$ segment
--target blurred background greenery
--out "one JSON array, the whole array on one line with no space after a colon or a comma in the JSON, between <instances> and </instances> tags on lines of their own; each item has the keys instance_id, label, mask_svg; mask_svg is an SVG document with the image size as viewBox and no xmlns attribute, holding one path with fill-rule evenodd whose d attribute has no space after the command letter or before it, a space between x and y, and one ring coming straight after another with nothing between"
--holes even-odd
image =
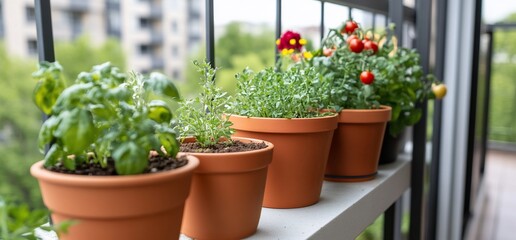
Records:
<instances>
[{"instance_id":1,"label":"blurred background greenery","mask_svg":"<svg viewBox=\"0 0 516 240\"><path fill-rule=\"evenodd\" d=\"M0 41L0 80L2 87L0 94L0 170L0 195L9 198L25 202L35 208L43 207L37 183L29 174L30 165L42 158L42 154L38 152L36 144L38 131L41 124L42 115L33 104L31 96L35 81L31 77L31 73L36 70L36 60L16 58L8 55L3 43ZM259 31L247 32L241 23L234 22L227 25L223 34L218 37L215 48L217 65L220 69L217 75L217 84L230 93L234 92L235 86L234 74L248 67L256 71L274 65L274 32L272 28L265 26ZM489 139L495 141L510 142L516 144L516 69L516 31L508 32L499 31L495 33L494 53L489 128ZM98 46L93 45L87 36L82 36L71 42L56 42L56 57L65 69L65 75L68 81L74 81L79 72L89 70L93 65L108 61L123 68L126 64L126 58L119 42L113 38ZM190 61L194 59L201 60L205 58L205 49L201 48L190 56L186 71L186 80L178 83L183 96L197 93L197 82L199 77ZM357 239L381 239L382 225L382 216ZM505 20L516 22L516 14L512 14Z\"/></svg>"}]
</instances>

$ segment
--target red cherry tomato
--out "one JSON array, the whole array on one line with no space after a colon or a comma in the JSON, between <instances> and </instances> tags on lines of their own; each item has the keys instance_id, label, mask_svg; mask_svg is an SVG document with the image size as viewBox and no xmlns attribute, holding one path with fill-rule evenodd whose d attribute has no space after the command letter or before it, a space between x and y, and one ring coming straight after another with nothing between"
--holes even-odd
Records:
<instances>
[{"instance_id":1,"label":"red cherry tomato","mask_svg":"<svg viewBox=\"0 0 516 240\"><path fill-rule=\"evenodd\" d=\"M333 51L335 50L326 48L324 49L323 50L323 55L327 57L329 57L333 55Z\"/></svg>"},{"instance_id":2,"label":"red cherry tomato","mask_svg":"<svg viewBox=\"0 0 516 240\"><path fill-rule=\"evenodd\" d=\"M363 71L360 75L360 79L362 83L368 85L373 83L375 78L374 74L370 71Z\"/></svg>"},{"instance_id":3,"label":"red cherry tomato","mask_svg":"<svg viewBox=\"0 0 516 240\"><path fill-rule=\"evenodd\" d=\"M355 39L350 40L349 44L349 48L352 52L357 53L359 53L363 51L364 45L360 39L357 38Z\"/></svg>"},{"instance_id":4,"label":"red cherry tomato","mask_svg":"<svg viewBox=\"0 0 516 240\"><path fill-rule=\"evenodd\" d=\"M369 40L365 40L363 41L364 45L364 50L372 50L373 54L377 53L378 49L378 45L374 42Z\"/></svg>"},{"instance_id":5,"label":"red cherry tomato","mask_svg":"<svg viewBox=\"0 0 516 240\"><path fill-rule=\"evenodd\" d=\"M347 21L342 29L341 28L341 33L344 33L351 34L358 28L358 24L354 21L350 20L351 21Z\"/></svg>"},{"instance_id":6,"label":"red cherry tomato","mask_svg":"<svg viewBox=\"0 0 516 240\"><path fill-rule=\"evenodd\" d=\"M350 41L354 39L359 39L357 35L350 35L346 40L346 41L349 46Z\"/></svg>"}]
</instances>

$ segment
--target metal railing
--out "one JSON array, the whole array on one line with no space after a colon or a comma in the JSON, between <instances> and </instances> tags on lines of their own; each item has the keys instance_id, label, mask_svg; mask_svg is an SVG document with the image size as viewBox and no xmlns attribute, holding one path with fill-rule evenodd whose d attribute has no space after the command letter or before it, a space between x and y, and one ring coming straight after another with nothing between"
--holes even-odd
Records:
<instances>
[{"instance_id":1,"label":"metal railing","mask_svg":"<svg viewBox=\"0 0 516 240\"><path fill-rule=\"evenodd\" d=\"M320 0L321 6L321 18L320 22L321 32L321 38L324 34L324 19L325 3L331 3L349 7L349 16L353 15L353 9L359 9L371 12L374 19L378 15L386 15L397 27L395 33L400 41L404 38L404 23L411 23L416 28L416 37L413 41L421 56L421 62L426 73L429 69L431 18L432 0L418 0L414 9L404 6L402 0ZM434 223L436 217L431 215L424 221L425 199L424 189L425 161L427 104L425 100L420 106L423 110L421 121L413 127L413 147L412 159L410 225L409 239L422 239L425 232L423 222ZM35 0L39 61L55 61L52 28L51 21L50 0ZM400 239L401 205L401 195L400 198L389 207L385 213L384 239ZM214 6L215 0L206 0L206 58L215 67ZM446 0L435 0L437 4L438 27L442 27L446 22ZM437 186L435 180L438 176L438 169L433 164L438 164L439 149L434 144L431 180L431 189ZM276 37L280 36L282 32L282 0L276 0ZM444 44L444 36L441 35L437 40L436 55L438 59L443 58L445 49ZM440 108L436 105L434 123L434 136L439 136ZM431 192L427 211L436 213L436 192ZM435 68L437 77L441 79L443 70L442 61L437 61ZM429 228L426 232L431 235L436 229Z\"/></svg>"}]
</instances>

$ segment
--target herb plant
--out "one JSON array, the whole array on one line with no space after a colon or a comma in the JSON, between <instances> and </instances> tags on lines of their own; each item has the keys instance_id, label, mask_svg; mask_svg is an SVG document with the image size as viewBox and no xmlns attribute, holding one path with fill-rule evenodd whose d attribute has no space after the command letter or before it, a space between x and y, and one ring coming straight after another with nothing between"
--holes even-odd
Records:
<instances>
[{"instance_id":1,"label":"herb plant","mask_svg":"<svg viewBox=\"0 0 516 240\"><path fill-rule=\"evenodd\" d=\"M425 75L420 64L420 55L413 49L397 46L394 37L390 37L389 33L393 31L393 24L386 34L378 34L369 30L365 31L358 26L348 29L349 20L341 29L332 29L323 41L323 47L309 63L322 71L324 75L332 79L331 101L337 108L356 109L363 109L378 108L380 104L392 106L392 115L390 123L390 134L396 136L407 126L413 125L421 119L421 110L415 104L429 98L436 98L430 87L437 82L433 75Z\"/></svg>"},{"instance_id":2,"label":"herb plant","mask_svg":"<svg viewBox=\"0 0 516 240\"><path fill-rule=\"evenodd\" d=\"M229 118L224 116L229 108L230 97L219 88L215 86L215 79L216 69L213 69L210 64L205 61L203 62L194 61L194 64L201 76L200 81L202 89L200 96L182 101L178 110L177 128L181 134L180 137L183 138L193 136L202 147L206 147L214 145L224 138L229 144L231 141L231 135L234 131L229 127L233 124L229 120Z\"/></svg>"},{"instance_id":3,"label":"herb plant","mask_svg":"<svg viewBox=\"0 0 516 240\"><path fill-rule=\"evenodd\" d=\"M237 91L233 107L233 113L243 116L254 117L281 118L307 118L320 116L326 114L320 112L319 109L326 108L329 100L330 86L328 81L313 67L304 67L299 64L294 64L284 71L276 71L272 68L268 68L257 73L256 74L247 68L241 73L237 74Z\"/></svg>"},{"instance_id":4,"label":"herb plant","mask_svg":"<svg viewBox=\"0 0 516 240\"><path fill-rule=\"evenodd\" d=\"M136 174L142 173L148 165L148 155L152 149L162 155L175 156L178 151L178 144L174 130L170 126L172 112L162 100L149 100L149 93L153 93L172 98L179 98L175 85L163 75L158 73L151 73L149 77L134 73L128 76L109 63L94 66L91 72L83 72L79 74L74 84L61 92L61 75L61 69L58 63L52 63L42 62L40 69L33 75L38 81L34 94L36 105L51 116L43 123L39 135L39 147L42 152L46 145L51 145L45 157L45 166L62 165L69 170L73 170L80 164L92 161L106 167L109 159L113 159L116 171L119 175Z\"/></svg>"}]
</instances>

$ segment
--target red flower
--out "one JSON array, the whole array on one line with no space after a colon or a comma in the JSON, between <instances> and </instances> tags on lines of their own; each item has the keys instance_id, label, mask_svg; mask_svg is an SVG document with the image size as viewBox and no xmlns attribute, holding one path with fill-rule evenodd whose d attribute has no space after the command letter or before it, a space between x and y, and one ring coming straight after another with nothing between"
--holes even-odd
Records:
<instances>
[{"instance_id":1,"label":"red flower","mask_svg":"<svg viewBox=\"0 0 516 240\"><path fill-rule=\"evenodd\" d=\"M306 40L301 38L300 34L292 31L286 31L281 38L276 41L277 46L278 50L282 51L284 49L288 50L292 49L294 50L301 51L302 47L306 44Z\"/></svg>"}]
</instances>

